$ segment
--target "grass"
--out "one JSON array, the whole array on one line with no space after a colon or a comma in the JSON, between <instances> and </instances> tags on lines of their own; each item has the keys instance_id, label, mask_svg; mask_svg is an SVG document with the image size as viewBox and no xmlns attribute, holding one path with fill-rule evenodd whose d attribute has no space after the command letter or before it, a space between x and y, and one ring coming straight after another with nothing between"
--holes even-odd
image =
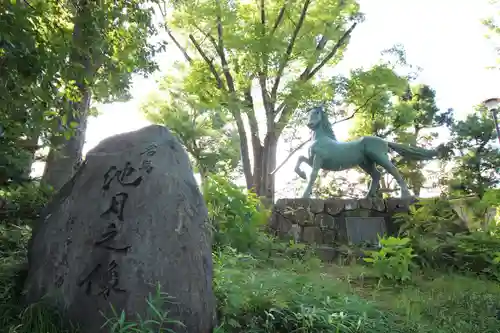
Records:
<instances>
[{"instance_id":1,"label":"grass","mask_svg":"<svg viewBox=\"0 0 500 333\"><path fill-rule=\"evenodd\" d=\"M298 259L288 255L264 260L259 260L249 255L238 254L234 251L223 251L214 255L215 267L214 289L218 300L219 325L215 333L234 333L238 332L265 333L291 332L310 333L316 332L355 333L402 332L435 333L500 332L500 287L498 283L471 276L438 273L431 271L414 273L410 283L398 284L376 279L370 267L359 265L323 265L312 255ZM20 287L19 266L24 260L26 252L13 250L15 243L9 251L2 249L0 260L0 333L54 333L71 332L62 330L63 319L56 313L39 304L26 308L22 308L19 297ZM116 328L109 332L162 332L140 322L121 317L119 313L108 321ZM157 317L156 321L169 321L167 317L153 310ZM158 309L162 306L149 299ZM124 330L123 326L129 326L131 330Z\"/></svg>"},{"instance_id":2,"label":"grass","mask_svg":"<svg viewBox=\"0 0 500 333\"><path fill-rule=\"evenodd\" d=\"M396 285L374 279L371 270L365 266L355 265L346 266L330 265L323 266L316 263L293 262L286 266L272 267L258 267L255 262L247 261L243 263L230 263L217 272L217 291L224 320L223 327L225 332L425 332L449 333L454 332L500 332L500 284L471 276L430 272L415 274L411 282L403 285Z\"/></svg>"}]
</instances>

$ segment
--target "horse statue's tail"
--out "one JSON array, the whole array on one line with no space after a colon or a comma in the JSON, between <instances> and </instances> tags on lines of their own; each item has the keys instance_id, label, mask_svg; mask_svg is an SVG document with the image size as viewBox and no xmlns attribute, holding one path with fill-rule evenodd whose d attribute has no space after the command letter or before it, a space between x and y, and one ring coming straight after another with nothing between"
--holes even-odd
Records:
<instances>
[{"instance_id":1,"label":"horse statue's tail","mask_svg":"<svg viewBox=\"0 0 500 333\"><path fill-rule=\"evenodd\" d=\"M389 148L396 152L404 158L417 161L422 160L429 160L433 158L441 155L441 148L435 149L427 149L419 147L391 142L388 143Z\"/></svg>"}]
</instances>

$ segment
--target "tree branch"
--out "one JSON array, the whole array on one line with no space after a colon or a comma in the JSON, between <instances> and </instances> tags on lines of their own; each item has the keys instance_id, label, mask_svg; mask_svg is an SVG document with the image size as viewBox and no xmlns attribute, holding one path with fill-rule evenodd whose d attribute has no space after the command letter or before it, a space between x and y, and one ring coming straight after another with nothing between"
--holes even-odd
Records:
<instances>
[{"instance_id":1,"label":"tree branch","mask_svg":"<svg viewBox=\"0 0 500 333\"><path fill-rule=\"evenodd\" d=\"M270 36L273 36L279 26L282 22L283 21L286 8L289 1L285 1L285 2L279 12L276 20L270 33Z\"/></svg>"},{"instance_id":2,"label":"tree branch","mask_svg":"<svg viewBox=\"0 0 500 333\"><path fill-rule=\"evenodd\" d=\"M261 61L261 65L258 72L259 79L259 83L262 97L267 118L271 118L274 111L272 108L272 103L269 102L270 97L267 89L268 69L268 57L267 48L262 51ZM265 4L265 0L261 0L260 3L261 32L261 37L264 41L266 34L266 25Z\"/></svg>"},{"instance_id":3,"label":"tree branch","mask_svg":"<svg viewBox=\"0 0 500 333\"><path fill-rule=\"evenodd\" d=\"M190 63L192 63L192 59L187 52L187 51L177 40L174 36L172 32L168 27L166 23L163 24L165 30L178 49L182 52L186 60ZM157 2L157 7L159 10L164 20L166 21L167 16L166 9L166 2Z\"/></svg>"},{"instance_id":4,"label":"tree branch","mask_svg":"<svg viewBox=\"0 0 500 333\"><path fill-rule=\"evenodd\" d=\"M298 22L293 32L289 43L286 50L282 61L278 69L274 85L271 91L271 98L273 102L275 102L277 93L282 75L291 55L296 40L304 22L307 12L309 6L312 0L305 0Z\"/></svg>"},{"instance_id":5,"label":"tree branch","mask_svg":"<svg viewBox=\"0 0 500 333\"><path fill-rule=\"evenodd\" d=\"M315 51L315 58L306 68L303 73L309 73L312 69L320 54L324 49L328 41L328 37L327 36L328 30L332 27L332 23L331 22L326 24L325 34L321 37L320 41L317 43ZM305 74L301 74L301 76L303 75Z\"/></svg>"},{"instance_id":6,"label":"tree branch","mask_svg":"<svg viewBox=\"0 0 500 333\"><path fill-rule=\"evenodd\" d=\"M189 38L201 56L207 64L209 67L214 77L217 82L217 85L219 89L224 89L224 85L219 74L218 73L212 60L208 58L208 57L201 47L192 34L189 34Z\"/></svg>"},{"instance_id":7,"label":"tree branch","mask_svg":"<svg viewBox=\"0 0 500 333\"><path fill-rule=\"evenodd\" d=\"M358 23L353 23L350 28L346 31L329 53L325 57L314 69L308 71L309 66L303 71L298 80L305 82L312 78L338 51L340 48L347 40L354 29ZM282 110L281 116L276 121L277 124L281 123L281 127L284 128L294 108L287 106L287 102L285 99L280 105L277 110L276 115Z\"/></svg>"},{"instance_id":8,"label":"tree branch","mask_svg":"<svg viewBox=\"0 0 500 333\"><path fill-rule=\"evenodd\" d=\"M247 185L249 189L254 185L253 178L249 156L249 151L246 133L240 112L234 109L234 104L230 106L230 111L235 118L240 138L240 144L243 168L244 173ZM220 0L216 1L219 11L216 16L217 22L218 48L216 49L220 59L223 71L231 98L233 104L236 98L236 90L233 78L230 72L229 66L225 54L223 35Z\"/></svg>"},{"instance_id":9,"label":"tree branch","mask_svg":"<svg viewBox=\"0 0 500 333\"><path fill-rule=\"evenodd\" d=\"M366 107L370 101L376 97L381 94L382 90L380 90L376 92L366 100L365 101L362 105L355 109L352 114L347 117L340 120L332 123L332 126L339 123L352 119L358 112Z\"/></svg>"},{"instance_id":10,"label":"tree branch","mask_svg":"<svg viewBox=\"0 0 500 333\"><path fill-rule=\"evenodd\" d=\"M170 38L176 46L183 54L185 58L190 64L192 63L192 59L187 52L187 51L177 40L171 31L166 25L165 28L165 29Z\"/></svg>"},{"instance_id":11,"label":"tree branch","mask_svg":"<svg viewBox=\"0 0 500 333\"><path fill-rule=\"evenodd\" d=\"M229 66L225 54L223 36L223 29L222 24L220 0L217 0L217 4L219 8L219 12L218 12L216 17L217 21L218 47L218 53L220 58L223 71L229 91L234 94L236 90L235 89L234 81L232 76L230 72Z\"/></svg>"},{"instance_id":12,"label":"tree branch","mask_svg":"<svg viewBox=\"0 0 500 333\"><path fill-rule=\"evenodd\" d=\"M274 170L270 173L272 175L276 173L290 158L293 154L294 154L306 144L312 140L312 137L307 140L303 142L298 146L292 150L286 159Z\"/></svg>"},{"instance_id":13,"label":"tree branch","mask_svg":"<svg viewBox=\"0 0 500 333\"><path fill-rule=\"evenodd\" d=\"M307 80L314 76L331 58L333 58L343 44L346 42L357 25L357 23L353 23L349 29L345 32L336 44L332 49L318 65L308 73L307 74L305 70L302 74L306 73L305 76L305 80Z\"/></svg>"}]
</instances>

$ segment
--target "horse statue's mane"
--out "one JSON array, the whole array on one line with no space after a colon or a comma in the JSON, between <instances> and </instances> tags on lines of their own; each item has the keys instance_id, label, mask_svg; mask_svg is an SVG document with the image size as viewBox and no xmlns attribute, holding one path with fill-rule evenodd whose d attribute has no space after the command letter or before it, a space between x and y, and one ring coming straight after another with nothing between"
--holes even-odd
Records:
<instances>
[{"instance_id":1,"label":"horse statue's mane","mask_svg":"<svg viewBox=\"0 0 500 333\"><path fill-rule=\"evenodd\" d=\"M323 106L320 106L322 117L322 128L325 134L329 137L335 141L337 141L335 134L333 130L332 125L328 118L327 114L325 113L324 108Z\"/></svg>"}]
</instances>

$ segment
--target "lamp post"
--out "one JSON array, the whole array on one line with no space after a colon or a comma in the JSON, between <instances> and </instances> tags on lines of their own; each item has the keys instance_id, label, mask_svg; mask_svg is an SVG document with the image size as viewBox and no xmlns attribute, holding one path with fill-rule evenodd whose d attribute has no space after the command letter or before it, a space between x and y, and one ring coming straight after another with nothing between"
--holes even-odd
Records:
<instances>
[{"instance_id":1,"label":"lamp post","mask_svg":"<svg viewBox=\"0 0 500 333\"><path fill-rule=\"evenodd\" d=\"M497 136L499 142L500 144L500 130L498 120L498 115L500 104L500 98L492 98L485 100L483 103L490 112L491 110L496 130Z\"/></svg>"}]
</instances>

